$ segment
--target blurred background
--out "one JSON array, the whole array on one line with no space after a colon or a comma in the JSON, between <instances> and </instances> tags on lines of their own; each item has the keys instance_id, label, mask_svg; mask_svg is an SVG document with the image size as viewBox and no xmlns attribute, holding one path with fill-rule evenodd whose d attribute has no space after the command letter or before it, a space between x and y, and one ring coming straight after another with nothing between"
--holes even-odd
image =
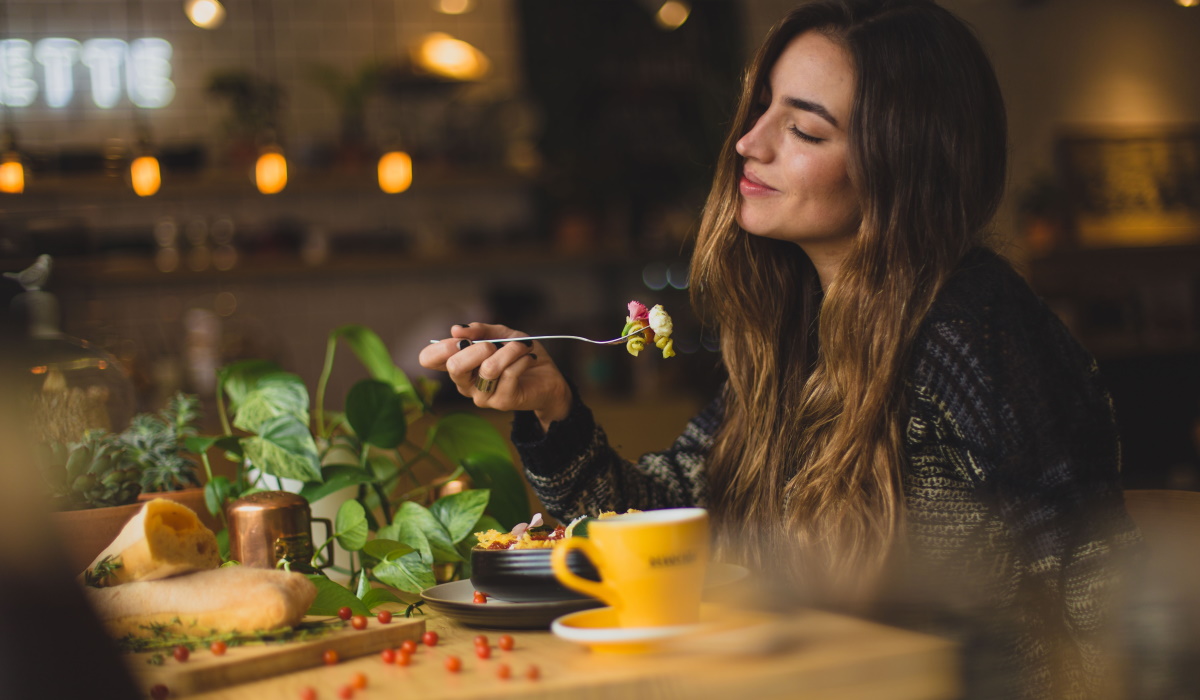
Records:
<instances>
[{"instance_id":1,"label":"blurred background","mask_svg":"<svg viewBox=\"0 0 1200 700\"><path fill-rule=\"evenodd\" d=\"M17 272L49 253L54 266L43 286L57 298L60 329L115 358L132 383L131 410L156 410L177 389L198 395L211 408L215 370L239 358L271 359L315 386L331 329L355 322L376 330L400 366L416 376L419 349L457 322L490 320L529 332L614 337L622 327L628 299L663 304L676 319L676 359L568 343L549 346L628 457L666 446L720 382L714 341L687 308L688 251L744 62L768 27L794 4L788 0L81 0L0 0L0 271ZM995 223L995 240L1097 357L1115 397L1130 487L1200 490L1200 41L1200 8L1167 0L955 0L946 4L974 25L993 57L1008 101L1011 133L1009 194ZM342 352L329 387L339 397L363 372ZM21 290L6 279L5 304ZM444 390L445 405L464 403Z\"/></svg>"}]
</instances>

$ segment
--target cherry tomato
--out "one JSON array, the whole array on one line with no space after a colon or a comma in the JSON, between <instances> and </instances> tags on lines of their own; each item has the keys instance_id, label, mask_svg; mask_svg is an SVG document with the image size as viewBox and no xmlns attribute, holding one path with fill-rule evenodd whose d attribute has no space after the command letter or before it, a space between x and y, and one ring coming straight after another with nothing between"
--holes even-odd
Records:
<instances>
[{"instance_id":1,"label":"cherry tomato","mask_svg":"<svg viewBox=\"0 0 1200 700\"><path fill-rule=\"evenodd\" d=\"M190 655L190 651L186 646L178 645L173 648L173 655L176 660L180 662L184 662L187 661Z\"/></svg>"},{"instance_id":2,"label":"cherry tomato","mask_svg":"<svg viewBox=\"0 0 1200 700\"><path fill-rule=\"evenodd\" d=\"M477 657L481 659L486 659L490 658L491 654L491 648L486 645L476 645L475 650Z\"/></svg>"},{"instance_id":3,"label":"cherry tomato","mask_svg":"<svg viewBox=\"0 0 1200 700\"><path fill-rule=\"evenodd\" d=\"M417 645L416 640L408 639L403 641L400 648L402 652L410 654L414 653L417 649Z\"/></svg>"},{"instance_id":4,"label":"cherry tomato","mask_svg":"<svg viewBox=\"0 0 1200 700\"><path fill-rule=\"evenodd\" d=\"M481 645L488 645L489 641L486 635L481 634L474 637L473 642L476 646Z\"/></svg>"},{"instance_id":5,"label":"cherry tomato","mask_svg":"<svg viewBox=\"0 0 1200 700\"><path fill-rule=\"evenodd\" d=\"M538 666L534 665L530 665L526 671L526 676L529 680L534 681L540 679L540 670Z\"/></svg>"},{"instance_id":6,"label":"cherry tomato","mask_svg":"<svg viewBox=\"0 0 1200 700\"><path fill-rule=\"evenodd\" d=\"M481 592L475 591L473 597L473 602L477 604L482 604L487 603L487 595Z\"/></svg>"},{"instance_id":7,"label":"cherry tomato","mask_svg":"<svg viewBox=\"0 0 1200 700\"><path fill-rule=\"evenodd\" d=\"M462 667L462 660L457 656L450 655L446 657L444 664L447 671L451 673L457 673L461 671Z\"/></svg>"},{"instance_id":8,"label":"cherry tomato","mask_svg":"<svg viewBox=\"0 0 1200 700\"><path fill-rule=\"evenodd\" d=\"M315 689L310 686L306 686L300 689L300 700L317 700L317 693Z\"/></svg>"},{"instance_id":9,"label":"cherry tomato","mask_svg":"<svg viewBox=\"0 0 1200 700\"><path fill-rule=\"evenodd\" d=\"M338 691L338 697L344 700L349 700L353 697L354 693L354 688L350 685L347 684L340 687Z\"/></svg>"},{"instance_id":10,"label":"cherry tomato","mask_svg":"<svg viewBox=\"0 0 1200 700\"><path fill-rule=\"evenodd\" d=\"M340 659L339 653L336 650L328 649L323 652L323 662L327 665L336 665Z\"/></svg>"},{"instance_id":11,"label":"cherry tomato","mask_svg":"<svg viewBox=\"0 0 1200 700\"><path fill-rule=\"evenodd\" d=\"M399 666L406 666L410 665L411 661L411 654L405 650L401 649L401 651L397 654L395 662Z\"/></svg>"},{"instance_id":12,"label":"cherry tomato","mask_svg":"<svg viewBox=\"0 0 1200 700\"><path fill-rule=\"evenodd\" d=\"M359 630L364 630L367 626L367 617L360 615L356 615L351 618L351 625L354 629Z\"/></svg>"},{"instance_id":13,"label":"cherry tomato","mask_svg":"<svg viewBox=\"0 0 1200 700\"><path fill-rule=\"evenodd\" d=\"M353 614L353 610L348 606L339 608L338 613L338 617L343 620L350 620Z\"/></svg>"},{"instance_id":14,"label":"cherry tomato","mask_svg":"<svg viewBox=\"0 0 1200 700\"><path fill-rule=\"evenodd\" d=\"M511 669L508 664L500 663L496 669L498 678L505 680L509 679L511 676Z\"/></svg>"},{"instance_id":15,"label":"cherry tomato","mask_svg":"<svg viewBox=\"0 0 1200 700\"><path fill-rule=\"evenodd\" d=\"M431 647L437 645L439 638L437 633L433 631L428 631L423 634L422 640L425 645Z\"/></svg>"},{"instance_id":16,"label":"cherry tomato","mask_svg":"<svg viewBox=\"0 0 1200 700\"><path fill-rule=\"evenodd\" d=\"M381 651L381 660L386 664L395 664L397 653L395 649L388 648Z\"/></svg>"},{"instance_id":17,"label":"cherry tomato","mask_svg":"<svg viewBox=\"0 0 1200 700\"><path fill-rule=\"evenodd\" d=\"M217 656L223 656L227 650L227 643L223 641L218 640L210 643L210 651Z\"/></svg>"},{"instance_id":18,"label":"cherry tomato","mask_svg":"<svg viewBox=\"0 0 1200 700\"><path fill-rule=\"evenodd\" d=\"M384 610L377 613L377 620L382 624L389 624L392 619L392 612Z\"/></svg>"},{"instance_id":19,"label":"cherry tomato","mask_svg":"<svg viewBox=\"0 0 1200 700\"><path fill-rule=\"evenodd\" d=\"M355 672L351 679L351 685L356 689L366 689L368 682L367 676L361 672Z\"/></svg>"},{"instance_id":20,"label":"cherry tomato","mask_svg":"<svg viewBox=\"0 0 1200 700\"><path fill-rule=\"evenodd\" d=\"M498 637L498 644L499 648L505 651L511 651L515 646L515 640L511 635L503 634Z\"/></svg>"},{"instance_id":21,"label":"cherry tomato","mask_svg":"<svg viewBox=\"0 0 1200 700\"><path fill-rule=\"evenodd\" d=\"M169 697L170 692L167 686L162 684L155 684L150 690L150 695L153 700L164 700Z\"/></svg>"}]
</instances>

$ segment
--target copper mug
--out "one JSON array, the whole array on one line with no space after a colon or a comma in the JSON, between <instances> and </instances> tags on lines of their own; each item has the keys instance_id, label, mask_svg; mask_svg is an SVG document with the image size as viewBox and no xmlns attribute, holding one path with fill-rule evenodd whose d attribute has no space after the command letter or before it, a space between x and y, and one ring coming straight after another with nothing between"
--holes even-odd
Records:
<instances>
[{"instance_id":1,"label":"copper mug","mask_svg":"<svg viewBox=\"0 0 1200 700\"><path fill-rule=\"evenodd\" d=\"M326 525L327 563L332 564L333 550L331 538L332 524L327 518L312 518L308 501L299 495L283 491L263 491L246 496L230 504L227 509L230 544L230 558L246 566L261 568L275 568L284 560L290 570L310 574L316 570L312 565L314 550L311 527L314 520Z\"/></svg>"}]
</instances>

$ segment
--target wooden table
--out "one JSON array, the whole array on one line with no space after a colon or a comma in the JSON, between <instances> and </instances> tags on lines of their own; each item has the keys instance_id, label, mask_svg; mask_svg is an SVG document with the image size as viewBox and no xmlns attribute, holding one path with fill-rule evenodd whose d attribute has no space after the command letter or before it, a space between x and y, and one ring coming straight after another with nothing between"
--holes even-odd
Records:
<instances>
[{"instance_id":1,"label":"wooden table","mask_svg":"<svg viewBox=\"0 0 1200 700\"><path fill-rule=\"evenodd\" d=\"M354 698L532 698L566 698L570 700L649 698L699 700L703 698L803 698L825 700L935 700L960 696L956 650L951 641L826 612L806 611L792 617L774 619L774 629L789 641L771 653L741 653L745 646L727 638L713 648L668 651L637 655L596 653L545 632L512 631L517 647L508 653L494 647L500 631L475 629L433 612L426 617L426 626L442 637L437 647L420 646L409 667L385 665L378 654L188 697L211 700L267 700L300 698L303 687L313 687L321 699L334 699L356 671L367 675L368 688L355 692ZM474 653L473 638L479 634L487 635L493 647L491 659L479 660ZM453 654L463 659L462 672L453 675L443 667L445 656ZM495 671L502 662L512 667L512 679L500 680ZM524 676L530 664L539 666L540 678L531 681Z\"/></svg>"}]
</instances>

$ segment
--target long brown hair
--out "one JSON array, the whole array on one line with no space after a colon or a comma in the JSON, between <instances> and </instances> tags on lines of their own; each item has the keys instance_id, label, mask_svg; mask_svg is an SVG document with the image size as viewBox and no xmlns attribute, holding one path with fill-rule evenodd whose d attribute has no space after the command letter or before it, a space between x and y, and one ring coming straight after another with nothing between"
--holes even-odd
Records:
<instances>
[{"instance_id":1,"label":"long brown hair","mask_svg":"<svg viewBox=\"0 0 1200 700\"><path fill-rule=\"evenodd\" d=\"M972 31L958 18L928 0L815 0L797 8L772 29L747 70L734 123L720 155L692 262L691 287L695 306L720 332L722 356L729 375L725 417L708 460L709 501L718 534L718 547L756 567L777 569L826 589L867 597L902 538L905 502L900 477L905 458L903 440L903 373L914 336L943 282L969 249L977 244L1003 193L1006 162L1006 127L1003 100L990 62ZM766 87L771 68L790 41L806 31L819 31L846 49L858 78L848 129L848 168L860 200L861 226L835 280L822 292L813 265L798 245L746 234L737 224L738 180L743 165L734 145L754 124L756 99Z\"/></svg>"}]
</instances>

